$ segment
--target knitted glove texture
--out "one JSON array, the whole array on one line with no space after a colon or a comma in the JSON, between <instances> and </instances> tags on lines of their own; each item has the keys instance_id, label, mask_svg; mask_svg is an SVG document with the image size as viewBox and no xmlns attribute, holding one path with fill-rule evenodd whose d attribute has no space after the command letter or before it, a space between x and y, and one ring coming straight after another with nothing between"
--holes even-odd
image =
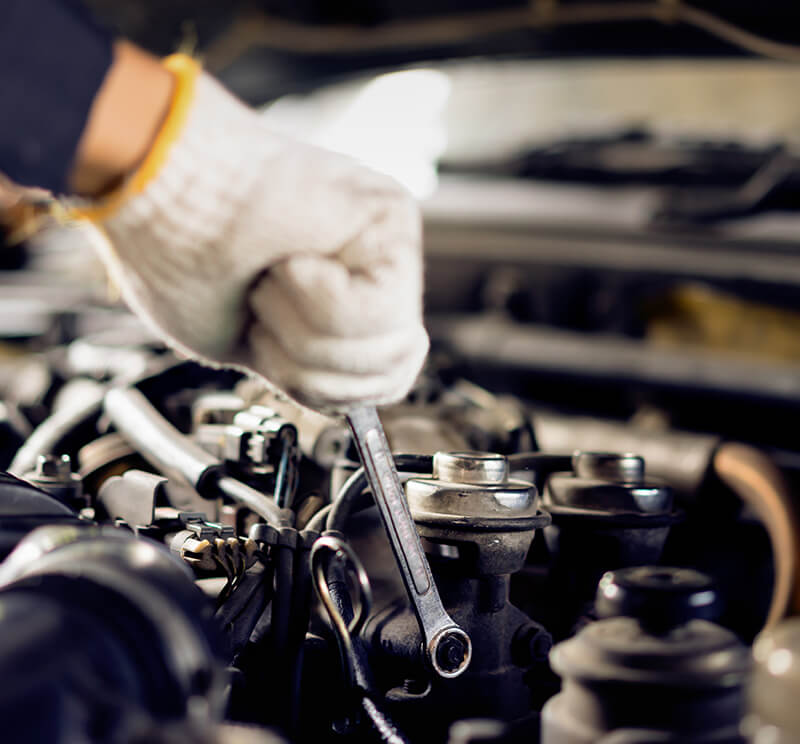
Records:
<instances>
[{"instance_id":1,"label":"knitted glove texture","mask_svg":"<svg viewBox=\"0 0 800 744\"><path fill-rule=\"evenodd\" d=\"M398 400L408 392L427 354L428 340L422 321L422 258L418 206L399 185L345 157L270 133L257 115L204 73L199 77L186 125L154 180L103 222L113 248L102 256L128 304L177 349L214 363L242 365L309 407L343 411L356 404L383 404Z\"/></svg>"}]
</instances>

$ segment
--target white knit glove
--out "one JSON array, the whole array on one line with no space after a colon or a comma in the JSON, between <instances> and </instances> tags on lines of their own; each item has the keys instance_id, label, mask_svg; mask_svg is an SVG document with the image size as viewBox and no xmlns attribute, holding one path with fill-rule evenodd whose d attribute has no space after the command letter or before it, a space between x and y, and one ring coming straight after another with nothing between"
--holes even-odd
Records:
<instances>
[{"instance_id":1,"label":"white knit glove","mask_svg":"<svg viewBox=\"0 0 800 744\"><path fill-rule=\"evenodd\" d=\"M352 405L390 403L406 395L427 355L428 339L422 323L422 263L419 213L413 199L395 182L337 154L295 142L270 132L257 115L204 73L194 82L194 94L183 129L168 151L165 162L141 193L129 197L103 224L114 248L103 257L128 304L177 349L213 362L245 366L309 407L343 411Z\"/></svg>"}]
</instances>

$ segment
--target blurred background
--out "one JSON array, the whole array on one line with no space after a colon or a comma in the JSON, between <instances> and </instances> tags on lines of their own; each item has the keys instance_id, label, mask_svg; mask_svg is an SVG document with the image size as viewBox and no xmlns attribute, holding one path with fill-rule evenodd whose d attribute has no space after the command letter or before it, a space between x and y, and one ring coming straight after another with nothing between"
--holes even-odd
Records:
<instances>
[{"instance_id":1,"label":"blurred background","mask_svg":"<svg viewBox=\"0 0 800 744\"><path fill-rule=\"evenodd\" d=\"M156 53L190 49L231 89L258 108L274 128L352 155L398 178L422 201L425 217L429 324L437 350L479 382L548 406L746 439L771 448L787 466L797 466L800 443L793 420L800 404L800 259L797 255L800 117L796 3L790 2L555 2L396 2L380 0L347 3L150 0L86 0L100 19ZM114 298L91 258L91 237L77 230L52 230L3 250L2 334L37 351L67 340L108 314Z\"/></svg>"}]
</instances>

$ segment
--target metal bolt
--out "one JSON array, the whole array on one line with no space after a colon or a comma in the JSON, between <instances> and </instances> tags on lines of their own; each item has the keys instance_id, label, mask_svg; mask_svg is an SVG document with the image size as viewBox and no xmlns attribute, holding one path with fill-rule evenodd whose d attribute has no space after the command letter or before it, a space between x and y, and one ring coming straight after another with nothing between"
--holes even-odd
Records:
<instances>
[{"instance_id":1,"label":"metal bolt","mask_svg":"<svg viewBox=\"0 0 800 744\"><path fill-rule=\"evenodd\" d=\"M461 669L467 659L469 653L469 649L465 641L457 634L448 635L441 639L437 646L435 655L436 663L440 669L446 673L451 673Z\"/></svg>"},{"instance_id":2,"label":"metal bolt","mask_svg":"<svg viewBox=\"0 0 800 744\"><path fill-rule=\"evenodd\" d=\"M72 472L71 460L69 455L64 454L59 456L50 454L45 455L38 455L36 463L35 476L55 480L61 480L69 482L71 480Z\"/></svg>"}]
</instances>

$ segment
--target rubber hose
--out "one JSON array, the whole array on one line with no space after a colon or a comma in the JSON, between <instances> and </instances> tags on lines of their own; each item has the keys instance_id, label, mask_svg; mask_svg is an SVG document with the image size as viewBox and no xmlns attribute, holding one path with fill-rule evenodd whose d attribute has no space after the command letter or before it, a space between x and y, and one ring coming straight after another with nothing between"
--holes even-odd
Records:
<instances>
[{"instance_id":1,"label":"rubber hose","mask_svg":"<svg viewBox=\"0 0 800 744\"><path fill-rule=\"evenodd\" d=\"M327 515L325 530L342 531L360 495L368 486L366 475L363 466L351 475L342 487ZM398 454L393 457L398 471L431 475L433 466L433 457L429 455Z\"/></svg>"},{"instance_id":2,"label":"rubber hose","mask_svg":"<svg viewBox=\"0 0 800 744\"><path fill-rule=\"evenodd\" d=\"M718 476L743 502L752 507L766 528L772 547L775 580L771 602L764 630L774 627L789 610L800 613L800 576L798 572L798 559L800 555L800 525L794 509L789 488L781 472L767 455L751 446L735 443L721 445L713 459L713 466Z\"/></svg>"},{"instance_id":3,"label":"rubber hose","mask_svg":"<svg viewBox=\"0 0 800 744\"><path fill-rule=\"evenodd\" d=\"M288 517L273 501L260 492L229 476L219 476L220 462L173 426L158 412L141 392L133 388L114 388L105 395L104 404L105 411L121 435L154 466L170 478L188 482L202 495L207 496L216 488L233 500L246 506L272 524L286 524Z\"/></svg>"}]
</instances>

